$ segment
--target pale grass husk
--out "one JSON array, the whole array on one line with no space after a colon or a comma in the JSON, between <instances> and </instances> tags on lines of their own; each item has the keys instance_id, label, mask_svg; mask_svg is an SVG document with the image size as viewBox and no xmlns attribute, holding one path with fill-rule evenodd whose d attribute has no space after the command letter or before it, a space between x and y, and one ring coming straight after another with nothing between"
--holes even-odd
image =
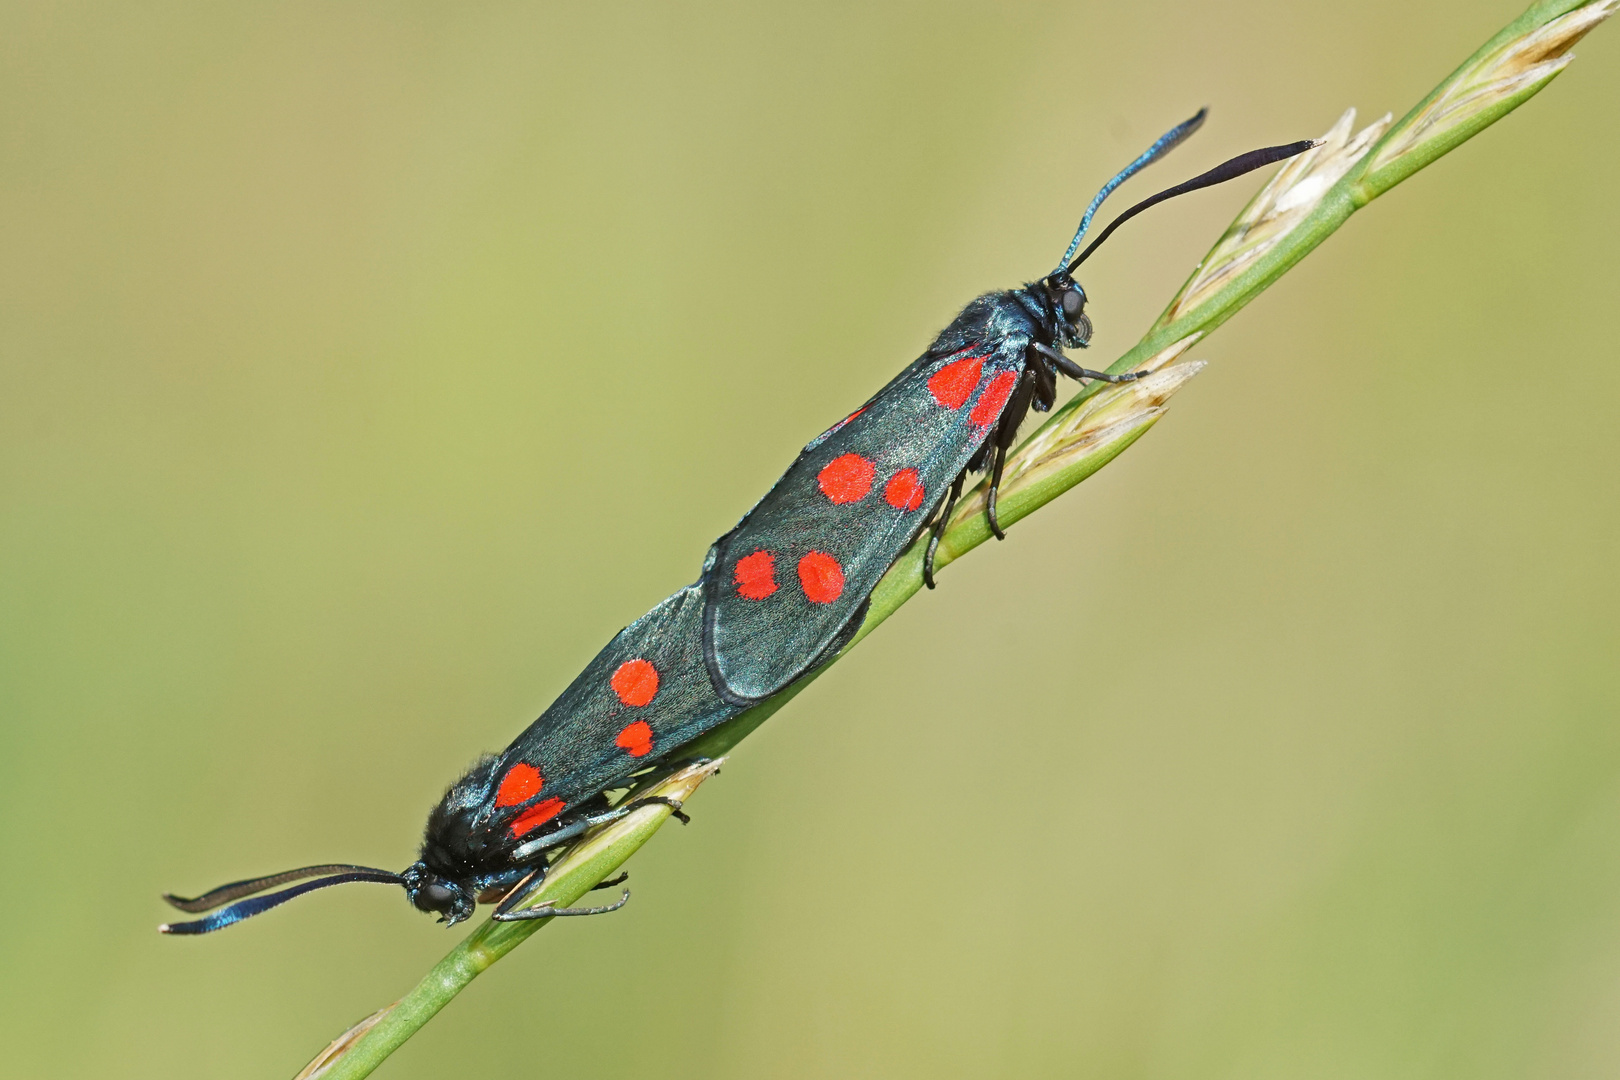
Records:
<instances>
[{"instance_id":1,"label":"pale grass husk","mask_svg":"<svg viewBox=\"0 0 1620 1080\"><path fill-rule=\"evenodd\" d=\"M365 1035L391 1012L398 1003L398 1001L369 1015L341 1034L295 1076L293 1080L319 1080L328 1073L328 1067L338 1060Z\"/></svg>"},{"instance_id":2,"label":"pale grass husk","mask_svg":"<svg viewBox=\"0 0 1620 1080\"><path fill-rule=\"evenodd\" d=\"M1178 359L1203 335L1197 333L1173 344L1143 362L1137 369L1149 374L1131 382L1106 386L1032 435L1008 457L1000 489L1000 502L1015 503L1022 492L1061 477L1064 472L1107 456L1163 417L1169 398L1207 365L1207 361L1182 361ZM988 491L982 483L959 506L952 517L953 522L970 520L983 513Z\"/></svg>"},{"instance_id":3,"label":"pale grass husk","mask_svg":"<svg viewBox=\"0 0 1620 1080\"><path fill-rule=\"evenodd\" d=\"M1390 113L1352 135L1356 110L1350 107L1312 149L1287 161L1226 231L1169 306L1160 324L1168 323L1199 306L1277 246L1309 216L1329 190L1349 171L1392 124Z\"/></svg>"},{"instance_id":4,"label":"pale grass husk","mask_svg":"<svg viewBox=\"0 0 1620 1080\"><path fill-rule=\"evenodd\" d=\"M1568 51L1585 35L1620 8L1620 0L1599 0L1551 20L1525 36L1510 40L1457 73L1446 87L1398 129L1369 162L1369 172L1376 172L1445 137L1474 118L1513 99L1535 91L1562 71L1574 58Z\"/></svg>"}]
</instances>

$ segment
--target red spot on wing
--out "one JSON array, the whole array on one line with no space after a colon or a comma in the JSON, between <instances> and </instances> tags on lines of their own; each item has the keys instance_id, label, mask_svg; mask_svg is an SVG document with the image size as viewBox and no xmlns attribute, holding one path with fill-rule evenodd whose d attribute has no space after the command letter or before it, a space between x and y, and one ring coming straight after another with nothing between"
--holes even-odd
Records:
<instances>
[{"instance_id":1,"label":"red spot on wing","mask_svg":"<svg viewBox=\"0 0 1620 1080\"><path fill-rule=\"evenodd\" d=\"M652 729L645 721L636 721L623 728L615 739L615 744L624 749L633 757L643 757L652 750Z\"/></svg>"},{"instance_id":2,"label":"red spot on wing","mask_svg":"<svg viewBox=\"0 0 1620 1080\"><path fill-rule=\"evenodd\" d=\"M520 838L558 815L566 805L561 798L549 798L525 811L514 820L510 827L513 836Z\"/></svg>"},{"instance_id":3,"label":"red spot on wing","mask_svg":"<svg viewBox=\"0 0 1620 1080\"><path fill-rule=\"evenodd\" d=\"M497 790L495 802L496 807L513 806L527 801L539 793L545 781L538 769L526 763L519 763L510 768L501 781Z\"/></svg>"},{"instance_id":4,"label":"red spot on wing","mask_svg":"<svg viewBox=\"0 0 1620 1080\"><path fill-rule=\"evenodd\" d=\"M864 498L870 490L875 473L875 466L871 460L854 453L846 453L828 463L818 474L818 485L825 496L835 504L851 503Z\"/></svg>"},{"instance_id":5,"label":"red spot on wing","mask_svg":"<svg viewBox=\"0 0 1620 1080\"><path fill-rule=\"evenodd\" d=\"M900 510L913 511L921 506L924 496L924 488L917 470L913 468L905 468L894 474L888 482L884 491L884 499L892 506Z\"/></svg>"},{"instance_id":6,"label":"red spot on wing","mask_svg":"<svg viewBox=\"0 0 1620 1080\"><path fill-rule=\"evenodd\" d=\"M981 427L986 427L994 423L999 417L1013 390L1018 378L1018 373L1009 370L998 374L987 387L970 414L970 421Z\"/></svg>"},{"instance_id":7,"label":"red spot on wing","mask_svg":"<svg viewBox=\"0 0 1620 1080\"><path fill-rule=\"evenodd\" d=\"M965 404L978 384L982 372L983 357L970 356L946 365L928 379L928 389L938 404L947 409L959 409Z\"/></svg>"},{"instance_id":8,"label":"red spot on wing","mask_svg":"<svg viewBox=\"0 0 1620 1080\"><path fill-rule=\"evenodd\" d=\"M759 550L739 560L734 569L734 578L738 593L745 598L756 601L765 599L774 593L778 587L774 580L774 557L767 551Z\"/></svg>"},{"instance_id":9,"label":"red spot on wing","mask_svg":"<svg viewBox=\"0 0 1620 1080\"><path fill-rule=\"evenodd\" d=\"M802 588L807 598L816 603L831 603L841 595L844 585L843 569L833 556L819 551L811 551L799 560L797 569Z\"/></svg>"},{"instance_id":10,"label":"red spot on wing","mask_svg":"<svg viewBox=\"0 0 1620 1080\"><path fill-rule=\"evenodd\" d=\"M624 662L615 671L610 680L611 687L621 702L627 706L638 707L644 706L651 702L658 690L659 678L656 668L647 660L638 658Z\"/></svg>"}]
</instances>

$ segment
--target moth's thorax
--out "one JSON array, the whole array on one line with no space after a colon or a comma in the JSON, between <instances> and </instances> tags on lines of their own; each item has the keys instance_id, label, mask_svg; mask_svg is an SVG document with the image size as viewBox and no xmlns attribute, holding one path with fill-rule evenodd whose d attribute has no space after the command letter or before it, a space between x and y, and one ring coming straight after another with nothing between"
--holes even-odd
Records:
<instances>
[{"instance_id":1,"label":"moth's thorax","mask_svg":"<svg viewBox=\"0 0 1620 1080\"><path fill-rule=\"evenodd\" d=\"M970 302L934 342L929 353L938 356L975 348L994 349L1009 341L1035 342L1058 348L1086 347L1092 328L1084 313L1084 291L1071 281L1056 283L1044 279L1014 289L984 294ZM1065 288L1078 294L1081 304L1072 318L1063 310L1062 297Z\"/></svg>"},{"instance_id":2,"label":"moth's thorax","mask_svg":"<svg viewBox=\"0 0 1620 1080\"><path fill-rule=\"evenodd\" d=\"M532 864L513 865L505 833L488 827L495 814L495 780L500 771L501 758L486 755L448 789L428 817L418 862L404 872L407 896L420 910L439 913L445 922L454 923L469 917L477 904L503 896L533 868Z\"/></svg>"},{"instance_id":3,"label":"moth's thorax","mask_svg":"<svg viewBox=\"0 0 1620 1080\"><path fill-rule=\"evenodd\" d=\"M488 842L489 831L485 826L493 810L493 790L498 758L487 756L475 763L464 776L453 784L430 813L425 829L420 855L421 863L432 872L444 878L465 881L504 868L504 850Z\"/></svg>"},{"instance_id":4,"label":"moth's thorax","mask_svg":"<svg viewBox=\"0 0 1620 1080\"><path fill-rule=\"evenodd\" d=\"M1009 340L1044 340L1046 336L1040 313L1024 294L1024 289L986 293L972 300L936 338L929 351L930 355L941 356L966 351L994 351Z\"/></svg>"}]
</instances>

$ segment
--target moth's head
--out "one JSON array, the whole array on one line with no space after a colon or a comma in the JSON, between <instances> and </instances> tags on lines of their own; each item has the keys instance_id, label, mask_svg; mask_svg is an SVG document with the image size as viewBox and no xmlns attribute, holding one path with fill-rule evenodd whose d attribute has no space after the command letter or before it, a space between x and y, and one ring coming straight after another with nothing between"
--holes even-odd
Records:
<instances>
[{"instance_id":1,"label":"moth's head","mask_svg":"<svg viewBox=\"0 0 1620 1080\"><path fill-rule=\"evenodd\" d=\"M1093 331L1092 325L1084 310L1087 300L1085 290L1066 273L1058 272L1048 277L1041 283L1044 289L1046 305L1054 328L1055 343L1064 348L1087 347Z\"/></svg>"},{"instance_id":2,"label":"moth's head","mask_svg":"<svg viewBox=\"0 0 1620 1080\"><path fill-rule=\"evenodd\" d=\"M468 887L461 882L433 871L423 862L419 861L406 869L401 875L408 899L418 910L439 915L441 922L451 925L469 918L476 908L476 898Z\"/></svg>"}]
</instances>

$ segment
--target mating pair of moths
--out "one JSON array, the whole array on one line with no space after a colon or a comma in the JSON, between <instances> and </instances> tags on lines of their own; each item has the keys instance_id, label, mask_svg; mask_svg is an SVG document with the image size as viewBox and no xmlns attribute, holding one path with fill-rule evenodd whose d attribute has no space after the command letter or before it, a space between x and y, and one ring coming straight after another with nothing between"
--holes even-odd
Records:
<instances>
[{"instance_id":1,"label":"mating pair of moths","mask_svg":"<svg viewBox=\"0 0 1620 1080\"><path fill-rule=\"evenodd\" d=\"M1005 457L1028 410L1047 411L1055 401L1056 375L1126 382L1138 376L1091 372L1064 356L1063 349L1086 347L1092 330L1074 271L1123 221L1163 200L1239 176L1310 148L1309 141L1251 151L1131 207L1076 256L1099 205L1122 182L1190 136L1204 121L1202 111L1159 139L1096 194L1057 268L1038 282L973 299L922 355L855 412L813 440L760 502L710 549L700 578L621 631L554 703L501 754L485 757L449 789L429 816L419 860L400 873L346 864L319 865L226 885L195 898L164 897L181 911L213 915L160 927L165 933L201 934L232 924L316 889L359 880L402 885L411 904L451 925L472 916L478 902L499 902L493 917L502 921L611 910L520 906L544 880L549 852L649 801L625 794L615 805L608 795L683 763L682 750L700 736L777 693L836 655L860 627L877 581L932 523L923 574L931 588L934 550L968 473L991 470L987 516L997 538L996 497Z\"/></svg>"}]
</instances>

